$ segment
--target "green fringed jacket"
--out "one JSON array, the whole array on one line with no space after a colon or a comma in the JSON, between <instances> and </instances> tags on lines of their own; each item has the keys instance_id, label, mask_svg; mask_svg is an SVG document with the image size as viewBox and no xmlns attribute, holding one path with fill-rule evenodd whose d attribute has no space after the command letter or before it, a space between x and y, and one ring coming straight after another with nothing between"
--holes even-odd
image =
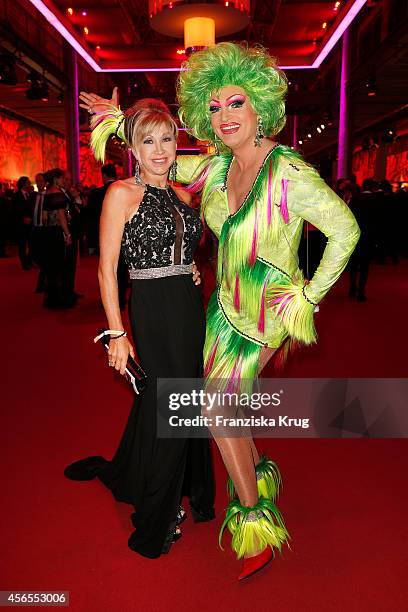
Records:
<instances>
[{"instance_id":1,"label":"green fringed jacket","mask_svg":"<svg viewBox=\"0 0 408 612\"><path fill-rule=\"evenodd\" d=\"M315 305L320 302L343 271L359 239L360 231L353 215L345 203L331 190L318 173L289 148L279 145L267 155L250 192L237 212L230 215L227 202L226 179L232 159L230 154L215 156L178 156L177 180L183 183L195 183L202 191L202 211L207 224L219 239L218 272L218 303L228 321L241 335L261 345L277 348L288 336L308 344L315 341L316 337L313 320ZM327 245L318 268L310 282L306 285L298 266L298 250L304 219L314 225L328 238Z\"/></svg>"}]
</instances>

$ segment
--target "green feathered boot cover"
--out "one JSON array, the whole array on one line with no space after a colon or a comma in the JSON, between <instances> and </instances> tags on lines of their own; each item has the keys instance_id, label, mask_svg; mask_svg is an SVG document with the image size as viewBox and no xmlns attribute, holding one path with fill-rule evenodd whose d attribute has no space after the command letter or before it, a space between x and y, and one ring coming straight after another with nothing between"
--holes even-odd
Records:
<instances>
[{"instance_id":1,"label":"green feathered boot cover","mask_svg":"<svg viewBox=\"0 0 408 612\"><path fill-rule=\"evenodd\" d=\"M273 553L275 548L281 551L282 544L286 542L290 537L285 525L282 517L276 505L269 499L261 498L255 506L251 507L242 506L238 500L234 500L230 502L227 508L226 517L221 527L219 538L219 544L222 549L221 544L223 533L227 526L232 535L232 540L231 545L239 560L246 555L253 555L269 546Z\"/></svg>"},{"instance_id":2,"label":"green feathered boot cover","mask_svg":"<svg viewBox=\"0 0 408 612\"><path fill-rule=\"evenodd\" d=\"M282 487L282 478L278 466L265 455L261 455L260 460L255 469L257 482L258 496L261 498L265 498L274 502L277 498ZM232 500L236 497L236 495L233 483L230 476L227 481L227 488L229 499Z\"/></svg>"}]
</instances>

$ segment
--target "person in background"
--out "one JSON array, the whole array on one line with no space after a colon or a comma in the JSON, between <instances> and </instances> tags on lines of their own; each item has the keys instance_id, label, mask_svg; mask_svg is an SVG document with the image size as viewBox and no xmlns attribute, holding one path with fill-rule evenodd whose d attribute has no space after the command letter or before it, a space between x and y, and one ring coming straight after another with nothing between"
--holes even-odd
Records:
<instances>
[{"instance_id":1,"label":"person in background","mask_svg":"<svg viewBox=\"0 0 408 612\"><path fill-rule=\"evenodd\" d=\"M114 164L109 163L102 166L101 171L103 186L93 190L89 197L87 210L88 222L88 245L90 250L99 254L99 222L101 214L103 202L107 191L110 185L117 180L116 168ZM127 267L123 259L122 253L120 254L118 264L117 275L118 285L119 301L120 309L123 310L126 306L126 291L128 284L128 274Z\"/></svg>"},{"instance_id":2,"label":"person in background","mask_svg":"<svg viewBox=\"0 0 408 612\"><path fill-rule=\"evenodd\" d=\"M99 252L99 221L102 209L102 204L108 188L117 178L116 168L114 164L109 163L102 166L101 171L103 186L101 187L97 187L90 192L88 200L87 211L87 229L88 247L90 253Z\"/></svg>"},{"instance_id":3,"label":"person in background","mask_svg":"<svg viewBox=\"0 0 408 612\"><path fill-rule=\"evenodd\" d=\"M351 179L347 178L342 178L337 181L337 188L336 192L343 200L348 205L353 196L357 195L359 189L355 182Z\"/></svg>"},{"instance_id":4,"label":"person in background","mask_svg":"<svg viewBox=\"0 0 408 612\"><path fill-rule=\"evenodd\" d=\"M398 264L397 233L395 221L396 205L396 199L392 190L391 183L387 180L382 180L377 182L375 189L375 193L377 197L378 217L380 223L379 230L379 242L378 263L385 264L387 257L390 257L393 265Z\"/></svg>"},{"instance_id":5,"label":"person in background","mask_svg":"<svg viewBox=\"0 0 408 612\"><path fill-rule=\"evenodd\" d=\"M356 195L360 193L361 191L361 189L358 183L357 182L357 176L354 174L352 174L350 180L352 187L353 194Z\"/></svg>"},{"instance_id":6,"label":"person in background","mask_svg":"<svg viewBox=\"0 0 408 612\"><path fill-rule=\"evenodd\" d=\"M9 226L10 218L10 212L9 201L3 189L3 186L0 182L0 258L4 258L8 257L6 250L7 234Z\"/></svg>"},{"instance_id":7,"label":"person in background","mask_svg":"<svg viewBox=\"0 0 408 612\"><path fill-rule=\"evenodd\" d=\"M45 195L46 182L43 173L38 173L35 177L35 183L38 190L31 193L31 204L33 211L33 216L31 240L31 249L33 260L40 267L35 293L42 293L45 289L45 282L46 276L44 266L44 227L43 220L44 214L43 210Z\"/></svg>"},{"instance_id":8,"label":"person in background","mask_svg":"<svg viewBox=\"0 0 408 612\"><path fill-rule=\"evenodd\" d=\"M64 290L63 278L66 254L66 250L71 244L72 238L66 215L66 197L62 190L65 180L65 174L63 170L56 168L45 173L47 188L43 209L46 227L44 247L44 267L46 275L46 287L44 303L45 307L53 309L68 308L74 306L75 302L72 296L68 296Z\"/></svg>"},{"instance_id":9,"label":"person in background","mask_svg":"<svg viewBox=\"0 0 408 612\"><path fill-rule=\"evenodd\" d=\"M84 204L79 185L72 185L70 177L66 172L61 187L61 191L65 197L65 210L68 224L71 236L71 243L66 245L66 253L64 262L63 277L63 291L66 301L75 303L80 298L84 297L84 295L75 291L75 282L79 243L81 232L81 218L84 208Z\"/></svg>"},{"instance_id":10,"label":"person in background","mask_svg":"<svg viewBox=\"0 0 408 612\"><path fill-rule=\"evenodd\" d=\"M73 198L76 202L76 207L79 213L77 222L78 246L79 255L81 256L85 254L85 246L86 224L86 211L88 200L88 188L79 182L70 187L69 193L71 198Z\"/></svg>"},{"instance_id":11,"label":"person in background","mask_svg":"<svg viewBox=\"0 0 408 612\"><path fill-rule=\"evenodd\" d=\"M13 212L15 216L19 257L23 270L30 270L32 266L32 259L30 251L30 241L32 225L32 219L33 213L31 203L31 197L32 187L30 178L26 176L21 176L17 182L17 191L13 196Z\"/></svg>"},{"instance_id":12,"label":"person in background","mask_svg":"<svg viewBox=\"0 0 408 612\"><path fill-rule=\"evenodd\" d=\"M370 258L372 254L375 229L376 200L376 196L373 192L375 183L372 178L364 180L363 184L362 191L351 198L349 205L350 210L353 212L361 231L360 237L356 247L350 258L348 267L350 284L349 289L349 297L353 299L355 298L360 302L366 301L366 297L365 290L369 272Z\"/></svg>"},{"instance_id":13,"label":"person in background","mask_svg":"<svg viewBox=\"0 0 408 612\"><path fill-rule=\"evenodd\" d=\"M396 215L401 221L396 228L396 240L398 253L403 257L408 257L408 245L407 232L406 228L408 227L408 183L403 183L398 185L398 188L395 194L395 205Z\"/></svg>"}]
</instances>

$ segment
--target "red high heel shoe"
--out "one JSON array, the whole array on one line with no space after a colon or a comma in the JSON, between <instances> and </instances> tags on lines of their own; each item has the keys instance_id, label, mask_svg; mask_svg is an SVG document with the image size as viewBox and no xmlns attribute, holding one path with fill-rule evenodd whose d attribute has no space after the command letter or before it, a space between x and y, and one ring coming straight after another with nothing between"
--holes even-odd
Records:
<instances>
[{"instance_id":1,"label":"red high heel shoe","mask_svg":"<svg viewBox=\"0 0 408 612\"><path fill-rule=\"evenodd\" d=\"M252 557L244 558L241 572L238 578L239 582L240 581L247 578L255 573L261 569L270 562L273 557L272 548L268 546L261 553L257 555Z\"/></svg>"}]
</instances>

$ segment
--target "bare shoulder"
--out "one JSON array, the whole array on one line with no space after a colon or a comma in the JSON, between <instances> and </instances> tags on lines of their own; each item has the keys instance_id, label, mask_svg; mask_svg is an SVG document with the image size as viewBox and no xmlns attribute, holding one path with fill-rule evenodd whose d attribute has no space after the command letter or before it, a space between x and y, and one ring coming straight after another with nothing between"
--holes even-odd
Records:
<instances>
[{"instance_id":1,"label":"bare shoulder","mask_svg":"<svg viewBox=\"0 0 408 612\"><path fill-rule=\"evenodd\" d=\"M120 197L122 199L130 199L134 200L139 195L143 195L144 190L143 186L136 185L132 179L126 179L124 180L118 180L112 183L109 187L107 191L107 195L116 197Z\"/></svg>"},{"instance_id":2,"label":"bare shoulder","mask_svg":"<svg viewBox=\"0 0 408 612\"><path fill-rule=\"evenodd\" d=\"M143 197L144 187L137 185L130 179L116 181L109 186L104 199L102 213L102 218L105 219L117 220L124 224L128 218L137 210Z\"/></svg>"},{"instance_id":3,"label":"bare shoulder","mask_svg":"<svg viewBox=\"0 0 408 612\"><path fill-rule=\"evenodd\" d=\"M184 189L180 187L174 187L173 189L177 196L184 204L191 205L192 199L192 197L190 193L189 193Z\"/></svg>"}]
</instances>

